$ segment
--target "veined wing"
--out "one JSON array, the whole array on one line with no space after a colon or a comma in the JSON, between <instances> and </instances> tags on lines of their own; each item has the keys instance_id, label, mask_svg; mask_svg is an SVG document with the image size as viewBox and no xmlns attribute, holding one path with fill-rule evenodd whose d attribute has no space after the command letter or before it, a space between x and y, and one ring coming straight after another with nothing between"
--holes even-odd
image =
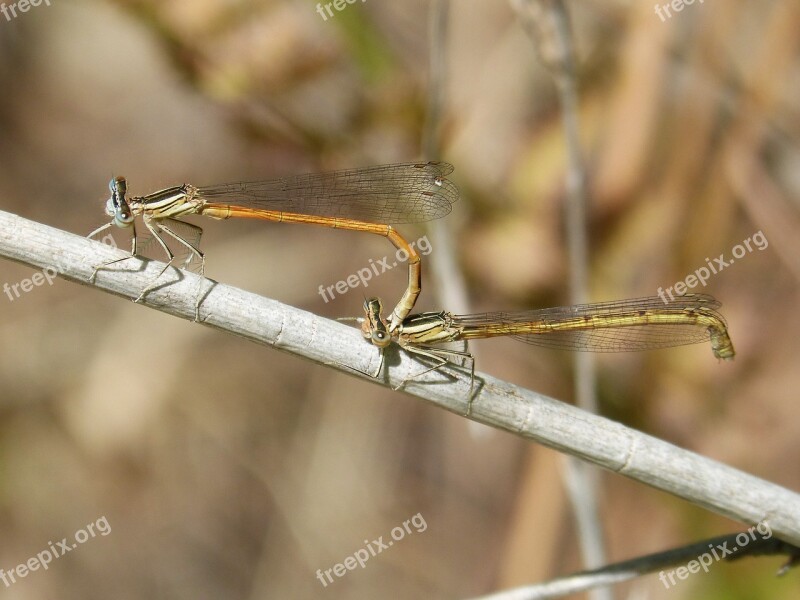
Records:
<instances>
[{"instance_id":1,"label":"veined wing","mask_svg":"<svg viewBox=\"0 0 800 600\"><path fill-rule=\"evenodd\" d=\"M453 325L462 329L462 336L466 339L500 336L510 336L526 343L552 348L580 351L605 352L636 351L670 347L709 341L715 344L715 335L724 337L728 343L726 322L718 311L720 303L711 296L700 294L689 294L665 304L660 297L653 297L514 312L497 312L453 317Z\"/></svg>"},{"instance_id":2,"label":"veined wing","mask_svg":"<svg viewBox=\"0 0 800 600\"><path fill-rule=\"evenodd\" d=\"M378 223L417 223L439 218L448 214L458 198L458 191L454 183L445 178L454 170L452 165L444 162L429 162L386 165L322 173L311 173L258 182L240 182L197 188L197 196L216 203L223 202L248 208L288 212L317 216L350 219Z\"/></svg>"}]
</instances>

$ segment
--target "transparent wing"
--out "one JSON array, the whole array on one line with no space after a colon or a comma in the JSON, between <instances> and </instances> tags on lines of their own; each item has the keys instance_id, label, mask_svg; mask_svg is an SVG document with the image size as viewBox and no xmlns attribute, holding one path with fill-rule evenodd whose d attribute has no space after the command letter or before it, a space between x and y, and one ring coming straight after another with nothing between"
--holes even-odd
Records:
<instances>
[{"instance_id":1,"label":"transparent wing","mask_svg":"<svg viewBox=\"0 0 800 600\"><path fill-rule=\"evenodd\" d=\"M464 329L462 334L465 339L506 335L530 344L559 349L599 352L637 351L670 347L708 341L715 330L727 335L725 319L717 311L721 304L710 295L692 294L677 298L666 305L660 297L654 297L513 312L496 312L452 317L454 326Z\"/></svg>"},{"instance_id":2,"label":"transparent wing","mask_svg":"<svg viewBox=\"0 0 800 600\"><path fill-rule=\"evenodd\" d=\"M417 223L439 218L448 214L459 196L455 184L445 178L453 171L453 165L442 162L385 165L324 173L312 173L259 182L240 182L197 188L197 195L212 202L222 202L251 208L357 220L378 223Z\"/></svg>"}]
</instances>

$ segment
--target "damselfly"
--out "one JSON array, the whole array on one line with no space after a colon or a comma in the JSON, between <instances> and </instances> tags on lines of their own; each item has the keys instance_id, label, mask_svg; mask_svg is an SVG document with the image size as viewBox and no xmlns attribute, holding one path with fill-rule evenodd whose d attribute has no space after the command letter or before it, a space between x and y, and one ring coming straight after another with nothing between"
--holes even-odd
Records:
<instances>
[{"instance_id":1,"label":"damselfly","mask_svg":"<svg viewBox=\"0 0 800 600\"><path fill-rule=\"evenodd\" d=\"M458 196L457 187L445 177L453 171L452 165L442 162L385 165L324 173L315 173L257 182L244 182L198 187L188 184L172 187L141 197L128 198L126 178L116 176L109 184L111 195L106 204L106 212L113 220L92 232L91 237L112 226L133 229L131 255L137 254L136 218L141 216L145 226L166 254L168 261L158 277L176 260L164 238L171 238L189 251L189 259L195 258L200 261L201 275L204 270L205 259L198 246L201 229L178 219L186 215L202 215L216 219L251 218L277 222L313 224L333 228L372 233L386 237L397 249L406 252L409 272L407 289L387 320L390 331L394 331L411 311L421 290L421 262L416 250L388 223L417 223L439 218L449 213ZM136 300L140 300L155 287L155 281L144 289ZM100 270L124 258L96 266L91 278ZM183 234L189 227L196 234Z\"/></svg>"},{"instance_id":2,"label":"damselfly","mask_svg":"<svg viewBox=\"0 0 800 600\"><path fill-rule=\"evenodd\" d=\"M511 312L496 312L468 315L455 315L444 311L409 315L393 332L388 329L381 315L382 305L378 298L367 299L364 304L365 317L359 319L363 336L383 350L394 341L404 350L436 361L434 366L411 377L416 377L440 368L457 357L470 362L471 384L474 380L474 359L466 348L462 350L448 348L447 344L481 338L510 336L527 343L551 348L578 351L605 352L637 351L671 347L708 341L716 358L730 360L736 355L724 319L717 309L722 305L711 296L702 294L687 294L665 304L660 297L653 297Z\"/></svg>"}]
</instances>

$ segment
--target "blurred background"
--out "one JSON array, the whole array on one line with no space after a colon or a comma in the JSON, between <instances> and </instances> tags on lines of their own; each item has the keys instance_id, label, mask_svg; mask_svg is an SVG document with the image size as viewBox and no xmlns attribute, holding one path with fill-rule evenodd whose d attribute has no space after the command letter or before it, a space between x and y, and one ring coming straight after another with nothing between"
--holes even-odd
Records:
<instances>
[{"instance_id":1,"label":"blurred background","mask_svg":"<svg viewBox=\"0 0 800 600\"><path fill-rule=\"evenodd\" d=\"M436 409L412 398L63 280L0 296L0 567L6 571L105 516L111 530L1 590L6 598L462 598L544 580L583 568L558 453ZM445 221L471 311L532 308L569 303L563 212L566 147L555 87L511 5L487 0L452 4L442 45L447 69L434 83L444 99L435 134L440 156L423 156L422 137L430 131L429 2L354 2L340 10L301 0L77 0L0 13L0 209L83 235L102 224L109 177L125 174L132 196L187 182L199 185L437 157L453 163L461 198ZM615 420L784 486L799 489L800 422L795 414L800 281L800 120L800 4L788 0L686 4L680 12L657 10L655 2L595 1L569 3L579 68L580 123L589 178L590 290L594 301L654 295L761 232L769 245L744 253L702 288L722 301L738 357L729 364L715 360L708 344L596 358L601 412ZM359 315L364 295L399 298L407 273L400 268L326 301L317 292L395 251L383 238L303 226L194 220L203 227L207 276L330 317ZM601 473L600 513L610 560L620 560L747 528L617 475ZM796 598L797 572L775 579L781 558L722 563L667 590L654 574L616 589L620 598ZM479 369L570 403L573 399L571 356L507 340L475 343ZM419 514L425 523L365 564L325 585L317 576ZM425 284L417 310L450 308L431 259L424 256ZM409 241L427 236L433 255L447 247L440 229L400 227ZM0 284L16 285L35 273L28 267L0 260Z\"/></svg>"}]
</instances>

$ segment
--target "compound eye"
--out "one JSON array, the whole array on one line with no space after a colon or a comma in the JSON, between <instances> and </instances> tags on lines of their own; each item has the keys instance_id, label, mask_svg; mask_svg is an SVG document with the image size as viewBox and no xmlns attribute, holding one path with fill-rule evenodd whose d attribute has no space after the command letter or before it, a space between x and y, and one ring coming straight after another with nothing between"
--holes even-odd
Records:
<instances>
[{"instance_id":1,"label":"compound eye","mask_svg":"<svg viewBox=\"0 0 800 600\"><path fill-rule=\"evenodd\" d=\"M118 211L115 215L115 221L118 225L122 226L126 226L132 224L135 218L130 212L122 211Z\"/></svg>"},{"instance_id":2,"label":"compound eye","mask_svg":"<svg viewBox=\"0 0 800 600\"><path fill-rule=\"evenodd\" d=\"M380 347L384 347L388 346L391 340L390 336L384 331L373 331L371 336L371 340L374 345Z\"/></svg>"},{"instance_id":3,"label":"compound eye","mask_svg":"<svg viewBox=\"0 0 800 600\"><path fill-rule=\"evenodd\" d=\"M117 226L122 227L126 227L132 224L135 218L131 212L130 208L124 200L120 202L117 198L112 196L112 197L108 202L107 211L112 215Z\"/></svg>"}]
</instances>

